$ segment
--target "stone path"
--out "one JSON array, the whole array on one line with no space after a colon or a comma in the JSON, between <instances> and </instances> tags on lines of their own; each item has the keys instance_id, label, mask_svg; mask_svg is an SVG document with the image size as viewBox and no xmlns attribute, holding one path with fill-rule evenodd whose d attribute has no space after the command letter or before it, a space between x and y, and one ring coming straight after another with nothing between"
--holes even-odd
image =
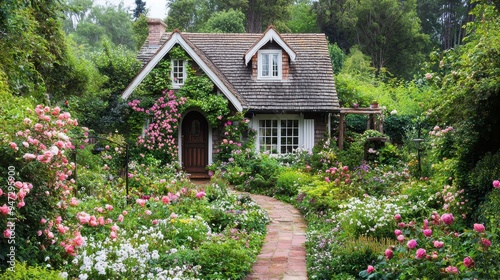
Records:
<instances>
[{"instance_id":1,"label":"stone path","mask_svg":"<svg viewBox=\"0 0 500 280\"><path fill-rule=\"evenodd\" d=\"M307 226L299 211L291 205L270 197L247 193L243 193L249 195L254 201L267 211L268 215L271 220L267 227L267 232L264 244L250 273L245 280L307 280L306 262L305 258L306 254L305 245L306 238L305 234ZM209 184L209 180L191 180L201 185L205 184ZM242 194L242 192L234 191L236 193Z\"/></svg>"},{"instance_id":2,"label":"stone path","mask_svg":"<svg viewBox=\"0 0 500 280\"><path fill-rule=\"evenodd\" d=\"M305 248L305 239L306 223L297 209L290 205L269 197L260 195L249 194L252 199L268 212L271 221L267 228L267 234L261 252L257 257L257 261L254 265L251 273L247 276L246 280L260 279L273 280L277 279L294 280L307 279L306 264L305 257L306 253Z\"/></svg>"}]
</instances>

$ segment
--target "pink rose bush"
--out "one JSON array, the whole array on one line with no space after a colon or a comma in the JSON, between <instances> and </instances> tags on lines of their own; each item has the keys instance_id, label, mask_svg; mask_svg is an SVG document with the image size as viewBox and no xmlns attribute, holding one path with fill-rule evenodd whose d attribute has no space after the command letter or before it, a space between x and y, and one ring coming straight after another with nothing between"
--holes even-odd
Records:
<instances>
[{"instance_id":1,"label":"pink rose bush","mask_svg":"<svg viewBox=\"0 0 500 280\"><path fill-rule=\"evenodd\" d=\"M0 194L0 228L4 233L4 238L12 237L5 233L12 228L6 218L15 218L15 230L17 242L23 242L22 240L31 236L38 236L37 242L28 246L38 246L37 251L52 250L59 251L55 248L49 249L55 245L60 244L63 249L69 245L68 250L62 250L71 255L79 248L75 240L79 239L79 233L78 228L72 228L71 222L65 219L68 208L76 204L76 198L73 197L75 184L74 176L75 163L71 161L69 156L75 148L69 136L75 133L79 133L78 121L72 118L68 112L62 112L60 108L38 105L33 110L27 109L27 118L20 124L8 145L13 156L12 167L16 171L8 178L9 187L7 192ZM34 225L24 229L22 228L28 224ZM3 239L0 243L8 241Z\"/></svg>"},{"instance_id":2,"label":"pink rose bush","mask_svg":"<svg viewBox=\"0 0 500 280\"><path fill-rule=\"evenodd\" d=\"M360 276L366 278L372 277L384 279L387 277L396 279L408 277L413 278L427 277L431 279L441 279L453 275L459 274L461 278L471 279L475 278L480 279L490 276L493 268L490 262L494 253L491 248L495 244L491 243L492 233L488 232L483 224L474 224L473 228L468 228L459 233L455 228L453 215L449 213L440 214L433 212L430 220L426 220L420 225L414 222L405 223L404 228L395 230L395 234L399 234L397 239L405 234L409 240L406 244L396 243L384 252L385 259L373 267L372 272L364 271L360 272Z\"/></svg>"}]
</instances>

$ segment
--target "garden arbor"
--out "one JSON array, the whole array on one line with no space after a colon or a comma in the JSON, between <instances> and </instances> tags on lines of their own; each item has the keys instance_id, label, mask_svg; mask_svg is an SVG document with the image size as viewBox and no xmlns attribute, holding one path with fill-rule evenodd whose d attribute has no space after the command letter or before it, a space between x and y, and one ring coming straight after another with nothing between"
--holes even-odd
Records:
<instances>
[{"instance_id":1,"label":"garden arbor","mask_svg":"<svg viewBox=\"0 0 500 280\"><path fill-rule=\"evenodd\" d=\"M338 146L341 151L344 143L346 129L345 124L345 116L348 114L359 114L368 115L367 129L371 129L376 130L383 133L383 112L382 108L341 108L339 118L339 131Z\"/></svg>"}]
</instances>

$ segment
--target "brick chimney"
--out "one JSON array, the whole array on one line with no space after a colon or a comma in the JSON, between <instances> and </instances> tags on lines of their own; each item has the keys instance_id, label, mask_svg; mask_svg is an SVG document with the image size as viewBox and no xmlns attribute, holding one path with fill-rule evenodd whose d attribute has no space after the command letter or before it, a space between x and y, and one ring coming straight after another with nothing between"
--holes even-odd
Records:
<instances>
[{"instance_id":1,"label":"brick chimney","mask_svg":"<svg viewBox=\"0 0 500 280\"><path fill-rule=\"evenodd\" d=\"M155 18L149 18L148 21L149 32L148 36L148 40L149 46L156 46L160 45L160 41L162 37L166 32L166 28L167 26L161 19Z\"/></svg>"}]
</instances>

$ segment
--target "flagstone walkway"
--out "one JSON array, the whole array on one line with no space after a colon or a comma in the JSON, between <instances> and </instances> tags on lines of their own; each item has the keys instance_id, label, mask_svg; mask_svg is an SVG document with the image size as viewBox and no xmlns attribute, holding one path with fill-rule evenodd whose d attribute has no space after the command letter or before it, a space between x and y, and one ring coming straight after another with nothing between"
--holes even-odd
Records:
<instances>
[{"instance_id":1,"label":"flagstone walkway","mask_svg":"<svg viewBox=\"0 0 500 280\"><path fill-rule=\"evenodd\" d=\"M296 280L307 279L306 264L305 236L306 224L299 211L289 204L282 202L270 197L259 195L249 194L254 201L267 211L271 221L267 228L267 234L261 252L257 257L257 261L254 265L251 273L247 276L246 280L262 279L271 280Z\"/></svg>"}]
</instances>

